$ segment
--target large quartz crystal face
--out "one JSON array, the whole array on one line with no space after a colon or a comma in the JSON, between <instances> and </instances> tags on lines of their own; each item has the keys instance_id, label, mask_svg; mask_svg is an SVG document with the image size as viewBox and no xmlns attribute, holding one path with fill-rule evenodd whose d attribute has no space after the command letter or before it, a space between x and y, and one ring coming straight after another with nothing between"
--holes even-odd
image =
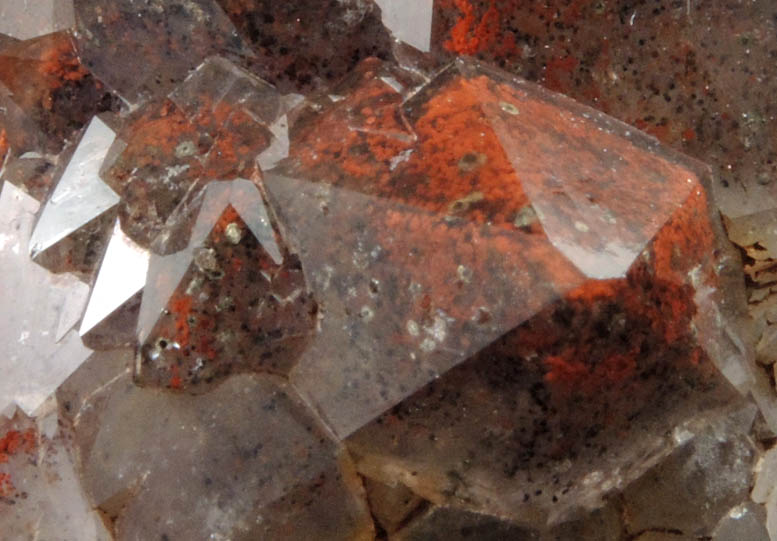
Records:
<instances>
[{"instance_id":1,"label":"large quartz crystal face","mask_svg":"<svg viewBox=\"0 0 777 541\"><path fill-rule=\"evenodd\" d=\"M474 63L458 62L404 101L400 83L377 63L366 64L350 82L346 98L299 121L291 143L291 157L264 179L270 199L295 242L323 313L321 331L291 376L349 445L363 473L385 483L402 481L427 499L526 521L557 519L579 505L595 505L599 496L634 479L675 444L666 433L734 400L735 393L717 367L734 373L745 370L721 345L726 343L725 298L716 302L714 292L726 287L725 266L732 263L705 191L707 168L666 151L639 132L563 98Z\"/></svg>"},{"instance_id":2,"label":"large quartz crystal face","mask_svg":"<svg viewBox=\"0 0 777 541\"><path fill-rule=\"evenodd\" d=\"M13 0L5 0L0 3L0 33L21 40L30 39L55 32L65 30L74 25L73 0L38 0L31 5L27 2L17 2Z\"/></svg>"}]
</instances>

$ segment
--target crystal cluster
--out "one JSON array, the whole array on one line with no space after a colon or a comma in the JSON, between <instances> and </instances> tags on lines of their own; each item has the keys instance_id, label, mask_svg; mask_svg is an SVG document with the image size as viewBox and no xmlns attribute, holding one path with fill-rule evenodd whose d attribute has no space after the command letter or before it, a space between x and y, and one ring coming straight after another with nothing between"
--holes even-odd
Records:
<instances>
[{"instance_id":1,"label":"crystal cluster","mask_svg":"<svg viewBox=\"0 0 777 541\"><path fill-rule=\"evenodd\" d=\"M774 362L773 241L761 240L772 223L768 200L748 202L721 163L735 160L733 148L703 143L716 130L717 99L699 97L721 91L694 50L706 39L695 16L720 26L728 9L658 2L649 24L647 7L619 9L596 3L441 0L340 0L333 2L246 0L53 0L28 4L0 0L0 263L3 303L0 332L7 349L0 365L0 535L6 539L119 540L449 540L627 541L777 539L777 396L763 367ZM689 28L689 40L676 54L685 68L664 91L664 73L638 74L662 56L640 53L623 60L603 22L630 32L641 47L667 37L667 19ZM642 80L656 100L623 86ZM745 270L728 237L745 249ZM769 137L751 124L752 142ZM740 8L752 19L766 7ZM765 26L746 38L760 43ZM694 129L673 124L692 119Z\"/></svg>"}]
</instances>

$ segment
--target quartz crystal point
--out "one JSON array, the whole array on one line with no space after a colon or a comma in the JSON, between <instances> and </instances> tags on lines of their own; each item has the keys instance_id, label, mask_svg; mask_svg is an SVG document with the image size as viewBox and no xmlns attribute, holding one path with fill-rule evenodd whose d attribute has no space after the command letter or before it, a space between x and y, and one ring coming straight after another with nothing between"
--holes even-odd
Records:
<instances>
[{"instance_id":1,"label":"quartz crystal point","mask_svg":"<svg viewBox=\"0 0 777 541\"><path fill-rule=\"evenodd\" d=\"M75 541L137 540L576 541L777 541L777 398L768 374L777 372L775 173L772 52L775 8L766 0L743 3L658 2L644 3L492 0L117 0L0 1L0 327L6 351L0 366L0 538ZM747 297L739 258L723 238L718 207L730 238L744 250ZM662 145L702 159L708 167Z\"/></svg>"},{"instance_id":2,"label":"quartz crystal point","mask_svg":"<svg viewBox=\"0 0 777 541\"><path fill-rule=\"evenodd\" d=\"M140 312L138 331L140 350L135 377L140 383L192 389L217 381L233 371L252 370L286 374L308 342L316 321L316 305L309 292L297 256L290 253L267 211L259 190L250 180L239 179L232 181L213 181L190 201L185 201L171 218L169 228L161 233L154 246Z\"/></svg>"},{"instance_id":3,"label":"quartz crystal point","mask_svg":"<svg viewBox=\"0 0 777 541\"><path fill-rule=\"evenodd\" d=\"M289 158L264 178L270 201L295 246L323 313L321 329L290 377L348 443L361 472L385 483L398 479L429 500L533 523L565 519L576 507L596 507L602 495L637 478L677 444L665 435L736 400L736 393L717 366L744 383L748 373L730 340L727 316L735 297L716 298L710 291L734 293L741 284L730 283L726 271L734 262L706 196L707 168L660 147L653 139L563 97L469 61L459 61L406 100L400 83L376 62L368 62L337 94L348 96L297 121Z\"/></svg>"},{"instance_id":4,"label":"quartz crystal point","mask_svg":"<svg viewBox=\"0 0 777 541\"><path fill-rule=\"evenodd\" d=\"M359 479L342 447L319 426L287 384L267 375L235 375L205 394L195 396L138 388L115 360L95 357L64 386L61 398L71 405L71 414L78 416L75 432L80 445L85 487L93 502L113 521L117 540L141 539L234 540L272 539L373 540L373 529ZM83 393L84 384L99 384L98 392ZM108 363L115 367L116 377L103 369Z\"/></svg>"},{"instance_id":5,"label":"quartz crystal point","mask_svg":"<svg viewBox=\"0 0 777 541\"><path fill-rule=\"evenodd\" d=\"M71 271L87 277L93 273L107 243L110 225L115 219L119 196L100 179L99 170L116 136L114 131L98 117L93 117L50 196L44 205L30 240L30 256L37 262L54 271Z\"/></svg>"},{"instance_id":6,"label":"quartz crystal point","mask_svg":"<svg viewBox=\"0 0 777 541\"><path fill-rule=\"evenodd\" d=\"M120 215L125 232L135 242L145 247L149 246L172 212L188 193L202 188L202 179L252 177L257 174L257 156L270 149L279 137L283 139L288 136L274 124L285 117L284 104L276 90L263 81L238 68L223 58L209 58L163 101L149 104L137 111L125 130L121 133L113 151L114 159L106 163L102 176L121 197Z\"/></svg>"},{"instance_id":7,"label":"quartz crystal point","mask_svg":"<svg viewBox=\"0 0 777 541\"><path fill-rule=\"evenodd\" d=\"M374 0L381 10L383 24L391 31L394 38L410 45L423 52L429 52L431 45L432 23L434 0Z\"/></svg>"},{"instance_id":8,"label":"quartz crystal point","mask_svg":"<svg viewBox=\"0 0 777 541\"><path fill-rule=\"evenodd\" d=\"M138 246L124 234L117 218L97 276L78 332L86 344L93 349L104 349L135 344L137 320L139 311L141 293L146 281L150 255L148 251Z\"/></svg>"},{"instance_id":9,"label":"quartz crystal point","mask_svg":"<svg viewBox=\"0 0 777 541\"><path fill-rule=\"evenodd\" d=\"M0 412L5 411L9 405L16 404L28 415L32 414L89 355L89 351L82 344L75 327L80 317L88 295L88 287L71 274L54 275L30 260L28 247L32 226L38 203L13 185L5 182L0 193L0 271L4 277L0 285L0 298L4 299L0 321L0 338L5 346L5 353L0 363L3 376L0 380Z\"/></svg>"}]
</instances>

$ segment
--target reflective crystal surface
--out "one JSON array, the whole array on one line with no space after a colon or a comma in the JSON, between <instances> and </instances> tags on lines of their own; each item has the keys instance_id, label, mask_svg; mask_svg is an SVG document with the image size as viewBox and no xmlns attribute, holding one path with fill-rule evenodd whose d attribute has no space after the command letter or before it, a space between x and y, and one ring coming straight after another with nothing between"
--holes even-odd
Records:
<instances>
[{"instance_id":1,"label":"reflective crystal surface","mask_svg":"<svg viewBox=\"0 0 777 541\"><path fill-rule=\"evenodd\" d=\"M288 160L264 179L270 198L300 247L300 257L326 313L319 336L291 378L316 401L340 434L347 435L374 416L515 329L544 310L538 321L558 322L556 332L548 322L531 332L546 336L537 344L517 333L527 361L539 364L538 381L576 386L577 378L591 379L592 396L616 382L620 389L650 365L640 352L647 348L663 363L681 342L684 357L699 347L694 329L694 289L719 284L718 267L729 255L712 253L721 232L711 219L703 184L704 169L670 154L659 154L654 142L630 128L570 102L472 63L457 63L405 102L377 63L363 65L346 98L299 122ZM628 336L613 349L594 345L584 329L604 326L615 333L620 324ZM569 158L568 167L554 158L563 150ZM708 339L717 341L725 329L717 328ZM612 179L601 185L585 179ZM679 249L684 257L671 257Z\"/></svg>"},{"instance_id":2,"label":"reflective crystal surface","mask_svg":"<svg viewBox=\"0 0 777 541\"><path fill-rule=\"evenodd\" d=\"M369 541L429 540L570 541L777 541L777 354L775 168L773 47L777 16L772 2L517 2L510 0L355 0L282 2L266 0L53 0L0 2L0 335L7 349L0 363L0 534L2 540Z\"/></svg>"},{"instance_id":3,"label":"reflective crystal surface","mask_svg":"<svg viewBox=\"0 0 777 541\"><path fill-rule=\"evenodd\" d=\"M128 346L134 344L141 292L145 284L149 263L149 252L138 246L123 233L118 220L116 220L97 276L92 288L88 304L84 312L79 329L79 333L86 344L93 348L103 349L109 347Z\"/></svg>"},{"instance_id":4,"label":"reflective crystal surface","mask_svg":"<svg viewBox=\"0 0 777 541\"><path fill-rule=\"evenodd\" d=\"M81 453L85 488L92 502L113 521L116 539L156 539L161 537L195 539L306 539L370 539L373 526L363 499L360 481L343 449L314 421L288 385L270 376L242 375L232 377L211 392L196 397L138 388L116 361L114 377L88 365L107 362L96 355L65 387L61 399L67 399L76 418L75 430ZM96 393L79 399L93 379L104 382ZM149 520L153 515L167 517L161 521ZM180 451L170 456L171 446Z\"/></svg>"},{"instance_id":5,"label":"reflective crystal surface","mask_svg":"<svg viewBox=\"0 0 777 541\"><path fill-rule=\"evenodd\" d=\"M109 225L115 218L115 208L119 202L119 196L99 178L99 169L115 137L115 133L98 117L93 117L51 194L43 206L30 240L30 256L37 262L56 271L74 271L87 276L92 273L104 249Z\"/></svg>"},{"instance_id":6,"label":"reflective crystal surface","mask_svg":"<svg viewBox=\"0 0 777 541\"><path fill-rule=\"evenodd\" d=\"M13 149L15 139L26 135L31 128L23 128L19 133L15 123L31 123L43 132L42 147L23 148L32 141L24 141L18 151L20 155L27 150L59 150L67 138L90 121L91 117L96 113L117 109L118 103L117 98L107 91L103 83L95 77L78 55L71 35L65 32L58 32L23 41L17 41L0 48L0 97L7 96L0 101L9 102L20 109L16 112L2 114L11 116L11 123L5 130Z\"/></svg>"},{"instance_id":7,"label":"reflective crystal surface","mask_svg":"<svg viewBox=\"0 0 777 541\"><path fill-rule=\"evenodd\" d=\"M106 84L120 95L124 101L132 105L163 96L174 86L181 81L208 56L221 53L238 57L250 54L227 17L214 0L188 0L137 2L130 0L111 1L99 0L74 0L78 31L76 35L81 56L93 72ZM126 62L135 58L138 62Z\"/></svg>"},{"instance_id":8,"label":"reflective crystal surface","mask_svg":"<svg viewBox=\"0 0 777 541\"><path fill-rule=\"evenodd\" d=\"M145 247L149 246L175 208L187 194L200 189L210 179L221 178L250 177L257 174L255 158L265 150L269 151L278 137L287 137L284 131L275 127L275 122L283 118L285 111L277 90L223 59L214 59L207 61L190 75L167 99L149 105L139 110L114 144L111 159L104 164L103 175L110 186L121 195L120 214L124 230L131 239Z\"/></svg>"},{"instance_id":9,"label":"reflective crystal surface","mask_svg":"<svg viewBox=\"0 0 777 541\"><path fill-rule=\"evenodd\" d=\"M33 3L10 0L4 0L0 5L0 33L22 41L70 28L75 24L73 4L73 0L40 0Z\"/></svg>"},{"instance_id":10,"label":"reflective crystal surface","mask_svg":"<svg viewBox=\"0 0 777 541\"><path fill-rule=\"evenodd\" d=\"M89 288L71 274L55 275L32 262L29 257L29 244L34 217L39 204L12 184L5 182L0 193L0 270L4 278L1 283L3 303L3 316L0 320L0 336L7 350L1 362L4 376L0 381L0 412L8 412L8 406L16 405L31 416L46 399L89 356L89 350L84 347L75 328L89 293Z\"/></svg>"}]
</instances>

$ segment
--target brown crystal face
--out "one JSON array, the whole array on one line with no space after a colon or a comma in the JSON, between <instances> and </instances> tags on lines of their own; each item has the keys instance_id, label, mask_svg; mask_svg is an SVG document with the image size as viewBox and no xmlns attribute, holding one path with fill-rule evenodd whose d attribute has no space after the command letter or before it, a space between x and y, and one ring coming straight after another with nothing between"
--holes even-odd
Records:
<instances>
[{"instance_id":1,"label":"brown crystal face","mask_svg":"<svg viewBox=\"0 0 777 541\"><path fill-rule=\"evenodd\" d=\"M272 87L221 58L210 58L190 75L167 99L141 109L121 134L117 143L115 161L106 163L103 176L111 187L123 196L120 211L123 227L130 238L144 246L149 246L175 208L196 185L201 187L203 178L249 178L257 174L256 157L271 144L273 137L268 128L280 111L279 94Z\"/></svg>"},{"instance_id":2,"label":"brown crystal face","mask_svg":"<svg viewBox=\"0 0 777 541\"><path fill-rule=\"evenodd\" d=\"M297 256L291 253L274 226L256 186L248 180L239 179L234 181L215 181L206 186L193 200L184 202L156 243L140 313L140 346L135 378L140 384L191 390L203 389L234 372L255 371L287 374L308 342L315 324L317 307L309 290Z\"/></svg>"},{"instance_id":3,"label":"brown crystal face","mask_svg":"<svg viewBox=\"0 0 777 541\"><path fill-rule=\"evenodd\" d=\"M338 432L346 437L362 473L387 484L398 478L430 501L531 521L540 516L556 520L584 501L606 491L606 483L587 476L619 462L621 483L634 478L669 446L662 427L688 421L688 412L715 409L736 396L706 352L725 331L705 314L713 309L703 293L724 283L718 271L728 256L701 180L706 169L660 149L654 140L564 98L473 63L460 62L406 100L380 64L369 63L352 79L345 99L300 120L292 138L291 157L265 179L270 199L295 242L323 313L321 332L292 373L292 380L308 394ZM629 433L645 435L650 444L621 436ZM399 404L370 423L374 414Z\"/></svg>"},{"instance_id":4,"label":"brown crystal face","mask_svg":"<svg viewBox=\"0 0 777 541\"><path fill-rule=\"evenodd\" d=\"M712 198L710 169L661 145L658 141L704 157L735 186L721 202L731 239L748 248L746 272L761 314L756 359L769 366L774 348L775 243L764 242L777 222L768 172L773 171L770 59L776 19L767 0L728 3L474 0L35 0L0 0L0 300L0 375L0 538L77 540L566 541L766 540L777 535L777 403L772 384L752 361L750 330L735 324L744 307L741 268L725 241Z\"/></svg>"},{"instance_id":5,"label":"brown crystal face","mask_svg":"<svg viewBox=\"0 0 777 541\"><path fill-rule=\"evenodd\" d=\"M708 6L697 3L658 2L650 6L603 2L569 2L562 0L528 3L511 0L434 0L431 47L439 56L471 55L581 101L657 137L661 142L710 164L716 172L715 192L724 215L735 218L774 206L775 140L774 117L768 96L775 92L774 79L770 77L773 4L761 0L745 5L722 5Z\"/></svg>"},{"instance_id":6,"label":"brown crystal face","mask_svg":"<svg viewBox=\"0 0 777 541\"><path fill-rule=\"evenodd\" d=\"M60 32L25 41L18 41L0 49L0 84L8 90L10 100L41 130L46 134L41 147L34 147L33 150L59 151L64 141L87 123L94 114L118 109L118 101L88 69L79 60L72 39L67 33ZM12 143L26 131L11 123L5 133ZM17 148L20 153L29 149ZM5 110L2 115L10 115Z\"/></svg>"},{"instance_id":7,"label":"brown crystal face","mask_svg":"<svg viewBox=\"0 0 777 541\"><path fill-rule=\"evenodd\" d=\"M238 58L250 54L227 17L215 2L204 0L166 2L157 0L140 4L130 1L76 0L75 4L78 33L77 38L80 54L91 71L130 104L138 104L163 97L210 55L221 54L227 57ZM137 62L126 62L134 58Z\"/></svg>"}]
</instances>

